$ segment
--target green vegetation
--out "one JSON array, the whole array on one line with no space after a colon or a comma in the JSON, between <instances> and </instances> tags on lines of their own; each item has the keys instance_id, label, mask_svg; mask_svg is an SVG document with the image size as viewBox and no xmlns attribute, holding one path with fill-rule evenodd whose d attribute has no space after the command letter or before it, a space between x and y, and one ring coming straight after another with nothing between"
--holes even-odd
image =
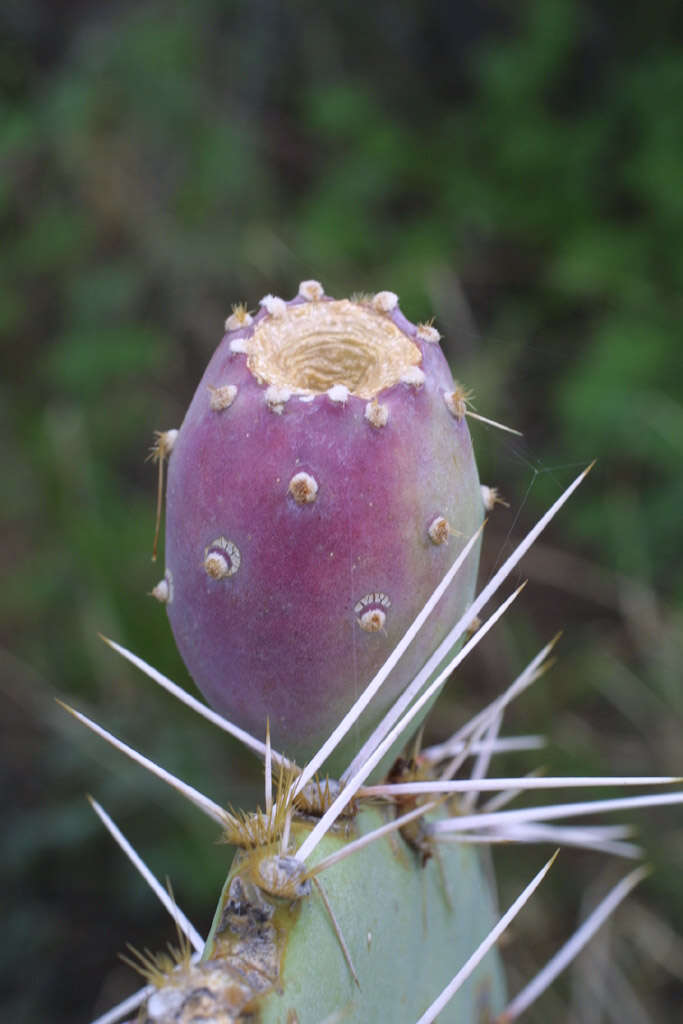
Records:
<instances>
[{"instance_id":1,"label":"green vegetation","mask_svg":"<svg viewBox=\"0 0 683 1024\"><path fill-rule=\"evenodd\" d=\"M189 686L162 611L146 595L161 573L151 563L155 477L145 458L154 429L177 426L233 302L255 304L266 291L292 296L302 278L319 278L333 295L392 287L412 320L436 317L456 376L475 389L477 410L524 430L523 442L473 424L482 480L500 487L511 509L498 508L488 528L483 569L488 572L529 520L594 456L599 467L521 569L531 580L520 609L455 681L432 726L439 737L505 685L558 627L566 630L555 671L510 715L510 732L548 732L553 745L541 757L550 772L679 773L683 699L680 683L683 410L680 339L683 287L683 227L680 8L669 0L630 4L561 0L461 5L382 0L374 5L251 2L50 4L30 0L6 4L0 16L0 323L5 369L0 386L0 457L2 461L2 732L4 868L13 881L0 979L8 1018L82 1022L137 983L115 957L128 941L161 949L168 936L167 922L100 827L81 794L94 790L160 876L170 875L180 904L205 932L229 858L192 811L67 722L51 697L64 694L144 751L219 800L250 806L262 785L255 762L164 699L99 643L97 631L109 634ZM656 938L683 927L680 815L635 815L657 870L615 925L610 955L654 1021L666 1022L680 1002L681 971L652 955ZM521 920L510 956L515 980L530 976L550 933L559 942L572 928L580 895L601 870L597 854L561 856L532 922ZM496 855L504 901L532 874L538 854ZM562 1020L569 982L528 1020ZM538 761L516 754L509 771L530 770Z\"/></svg>"}]
</instances>

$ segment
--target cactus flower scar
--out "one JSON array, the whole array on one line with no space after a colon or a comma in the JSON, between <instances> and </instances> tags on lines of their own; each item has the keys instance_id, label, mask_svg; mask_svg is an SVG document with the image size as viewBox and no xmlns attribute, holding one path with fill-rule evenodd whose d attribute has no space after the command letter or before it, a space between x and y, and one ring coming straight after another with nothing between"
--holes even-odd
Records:
<instances>
[{"instance_id":1,"label":"cactus flower scar","mask_svg":"<svg viewBox=\"0 0 683 1024\"><path fill-rule=\"evenodd\" d=\"M166 576L153 592L165 604L178 647L195 682L218 712L260 737L269 718L273 745L296 760L308 760L387 658L424 603L482 523L485 508L465 416L465 402L440 349L438 332L430 325L414 325L401 313L395 293L386 291L356 300L328 298L319 282L305 281L292 301L265 295L255 316L236 306L169 451L166 508ZM477 542L414 645L387 679L332 766L344 765L473 599L478 563Z\"/></svg>"}]
</instances>

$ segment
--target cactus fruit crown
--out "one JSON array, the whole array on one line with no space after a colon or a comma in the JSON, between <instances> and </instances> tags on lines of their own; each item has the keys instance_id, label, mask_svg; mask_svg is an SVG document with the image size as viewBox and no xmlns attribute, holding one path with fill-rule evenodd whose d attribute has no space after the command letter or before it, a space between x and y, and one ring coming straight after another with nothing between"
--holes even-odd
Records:
<instances>
[{"instance_id":1,"label":"cactus fruit crown","mask_svg":"<svg viewBox=\"0 0 683 1024\"><path fill-rule=\"evenodd\" d=\"M269 718L274 745L293 759L306 759L317 749L384 661L482 521L484 505L465 416L468 394L455 384L432 324L414 325L401 313L395 293L386 291L357 300L328 298L319 282L305 281L292 301L265 295L255 316L236 305L179 430L163 433L157 449L168 458L166 513L166 574L152 593L165 604L180 653L199 688L219 713L261 737ZM328 769L337 773L472 601L479 558L476 546L419 639L392 674Z\"/></svg>"}]
</instances>

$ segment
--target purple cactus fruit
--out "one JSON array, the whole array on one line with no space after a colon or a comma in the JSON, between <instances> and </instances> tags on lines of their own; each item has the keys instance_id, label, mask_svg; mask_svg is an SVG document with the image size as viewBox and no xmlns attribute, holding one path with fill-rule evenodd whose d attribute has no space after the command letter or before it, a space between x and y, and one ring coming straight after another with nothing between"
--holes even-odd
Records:
<instances>
[{"instance_id":1,"label":"purple cactus fruit","mask_svg":"<svg viewBox=\"0 0 683 1024\"><path fill-rule=\"evenodd\" d=\"M263 738L268 717L274 746L302 763L315 751L377 671L482 520L484 506L466 420L464 393L455 385L433 327L412 325L400 312L395 294L388 292L357 300L331 300L317 282L307 281L292 302L266 295L256 317L237 307L227 321L225 335L208 366L174 442L168 470L166 517L166 576L157 596L165 602L176 641L191 675L210 703L232 721ZM369 706L336 764L344 764L473 599L478 558L475 547L436 610Z\"/></svg>"}]
</instances>

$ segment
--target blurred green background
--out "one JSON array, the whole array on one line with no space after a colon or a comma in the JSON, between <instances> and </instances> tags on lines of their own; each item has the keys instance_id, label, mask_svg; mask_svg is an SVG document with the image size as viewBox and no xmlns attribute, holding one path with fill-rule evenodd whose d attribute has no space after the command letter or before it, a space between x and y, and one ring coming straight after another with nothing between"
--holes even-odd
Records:
<instances>
[{"instance_id":1,"label":"blurred green background","mask_svg":"<svg viewBox=\"0 0 683 1024\"><path fill-rule=\"evenodd\" d=\"M497 509L488 528L482 571L486 576L588 460L599 464L519 571L531 581L521 602L461 670L431 722L431 737L442 737L510 681L555 630L565 629L555 669L510 712L507 732L546 732L548 750L496 762L499 772L526 772L542 761L549 773L681 773L682 519L683 73L681 7L672 0L531 0L449 4L435 0L379 0L375 4L197 0L193 4L7 0L0 12L0 268L2 531L0 764L2 768L3 953L0 971L4 1019L19 1022L85 1022L139 984L116 957L127 941L160 949L174 930L86 805L86 790L100 798L200 929L207 928L229 858L209 822L67 718L52 698L62 696L221 802L251 807L262 791L259 765L120 661L96 636L106 632L189 687L162 610L147 595L164 570L151 564L156 475L145 459L154 429L177 426L234 301L254 307L266 291L291 297L303 278L319 278L333 296L391 288L413 321L435 316L456 375L475 390L478 411L524 430L523 441L472 423L483 481L500 487L511 507ZM530 1021L636 1024L677 1020L683 994L683 814L668 809L620 817L637 825L655 872L568 976L527 1016ZM596 854L567 852L510 936L506 950L513 992L572 930L580 914L626 869ZM546 851L508 849L495 853L503 901L514 896Z\"/></svg>"}]
</instances>

